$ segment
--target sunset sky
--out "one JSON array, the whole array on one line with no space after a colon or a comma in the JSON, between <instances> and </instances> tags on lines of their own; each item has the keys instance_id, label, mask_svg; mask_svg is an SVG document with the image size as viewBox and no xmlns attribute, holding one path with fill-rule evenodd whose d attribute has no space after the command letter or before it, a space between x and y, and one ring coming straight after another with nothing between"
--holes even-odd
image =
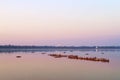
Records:
<instances>
[{"instance_id":1,"label":"sunset sky","mask_svg":"<svg viewBox=\"0 0 120 80\"><path fill-rule=\"evenodd\" d=\"M116 46L120 45L120 0L0 0L0 45L8 44L19 45L46 45L65 46L69 46L67 45L76 46L92 46L97 45Z\"/></svg>"}]
</instances>

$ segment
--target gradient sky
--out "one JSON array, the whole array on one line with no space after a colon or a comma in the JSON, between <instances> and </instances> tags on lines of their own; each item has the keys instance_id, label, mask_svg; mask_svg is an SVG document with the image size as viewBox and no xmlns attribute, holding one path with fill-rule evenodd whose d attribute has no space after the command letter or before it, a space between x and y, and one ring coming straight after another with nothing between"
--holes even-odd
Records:
<instances>
[{"instance_id":1,"label":"gradient sky","mask_svg":"<svg viewBox=\"0 0 120 80\"><path fill-rule=\"evenodd\" d=\"M77 46L98 45L113 45L117 46L120 45L120 0L1 0L0 3L0 44L4 44L25 45L60 45L73 45Z\"/></svg>"}]
</instances>

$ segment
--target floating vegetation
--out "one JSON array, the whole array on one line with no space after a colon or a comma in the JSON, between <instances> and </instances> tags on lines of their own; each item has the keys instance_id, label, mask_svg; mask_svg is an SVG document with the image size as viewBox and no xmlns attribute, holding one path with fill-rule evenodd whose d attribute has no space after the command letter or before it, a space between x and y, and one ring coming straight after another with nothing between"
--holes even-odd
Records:
<instances>
[{"instance_id":1,"label":"floating vegetation","mask_svg":"<svg viewBox=\"0 0 120 80\"><path fill-rule=\"evenodd\" d=\"M57 54L49 54L49 56L51 56L55 58L67 57L67 55Z\"/></svg>"},{"instance_id":2,"label":"floating vegetation","mask_svg":"<svg viewBox=\"0 0 120 80\"><path fill-rule=\"evenodd\" d=\"M23 56L16 56L16 58L21 58Z\"/></svg>"},{"instance_id":3,"label":"floating vegetation","mask_svg":"<svg viewBox=\"0 0 120 80\"><path fill-rule=\"evenodd\" d=\"M67 52L62 52L65 54Z\"/></svg>"},{"instance_id":4,"label":"floating vegetation","mask_svg":"<svg viewBox=\"0 0 120 80\"><path fill-rule=\"evenodd\" d=\"M73 50L69 51L72 52L73 52Z\"/></svg>"},{"instance_id":5,"label":"floating vegetation","mask_svg":"<svg viewBox=\"0 0 120 80\"><path fill-rule=\"evenodd\" d=\"M43 54L47 54L45 53L40 53Z\"/></svg>"},{"instance_id":6,"label":"floating vegetation","mask_svg":"<svg viewBox=\"0 0 120 80\"><path fill-rule=\"evenodd\" d=\"M108 62L109 64L109 59L103 58L91 57L81 57L77 55L68 55L56 54L49 54L49 56L51 56L55 58L59 58L66 57L69 59L84 60L91 61L104 62Z\"/></svg>"},{"instance_id":7,"label":"floating vegetation","mask_svg":"<svg viewBox=\"0 0 120 80\"><path fill-rule=\"evenodd\" d=\"M87 52L85 55L89 55Z\"/></svg>"},{"instance_id":8,"label":"floating vegetation","mask_svg":"<svg viewBox=\"0 0 120 80\"><path fill-rule=\"evenodd\" d=\"M100 53L103 54L105 53Z\"/></svg>"}]
</instances>

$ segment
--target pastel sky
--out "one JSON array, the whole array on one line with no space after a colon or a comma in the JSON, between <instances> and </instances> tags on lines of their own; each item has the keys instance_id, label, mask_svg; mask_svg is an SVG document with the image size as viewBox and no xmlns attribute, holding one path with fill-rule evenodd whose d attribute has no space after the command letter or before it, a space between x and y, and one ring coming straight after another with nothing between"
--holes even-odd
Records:
<instances>
[{"instance_id":1,"label":"pastel sky","mask_svg":"<svg viewBox=\"0 0 120 80\"><path fill-rule=\"evenodd\" d=\"M117 46L120 45L120 0L0 0L0 44L2 45L6 44L23 45L60 45L65 45L77 46L98 45L113 45Z\"/></svg>"}]
</instances>

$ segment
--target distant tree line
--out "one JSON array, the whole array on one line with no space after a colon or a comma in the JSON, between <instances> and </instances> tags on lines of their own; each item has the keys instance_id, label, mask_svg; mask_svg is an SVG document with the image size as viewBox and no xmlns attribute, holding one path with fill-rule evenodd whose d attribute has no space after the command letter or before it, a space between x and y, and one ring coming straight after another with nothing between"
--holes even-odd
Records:
<instances>
[{"instance_id":1,"label":"distant tree line","mask_svg":"<svg viewBox=\"0 0 120 80\"><path fill-rule=\"evenodd\" d=\"M0 49L48 49L46 48L53 49L120 49L120 46L96 46L98 47L94 46L76 46L78 47L74 46L21 46L17 45L19 46L13 45L0 45Z\"/></svg>"}]
</instances>

